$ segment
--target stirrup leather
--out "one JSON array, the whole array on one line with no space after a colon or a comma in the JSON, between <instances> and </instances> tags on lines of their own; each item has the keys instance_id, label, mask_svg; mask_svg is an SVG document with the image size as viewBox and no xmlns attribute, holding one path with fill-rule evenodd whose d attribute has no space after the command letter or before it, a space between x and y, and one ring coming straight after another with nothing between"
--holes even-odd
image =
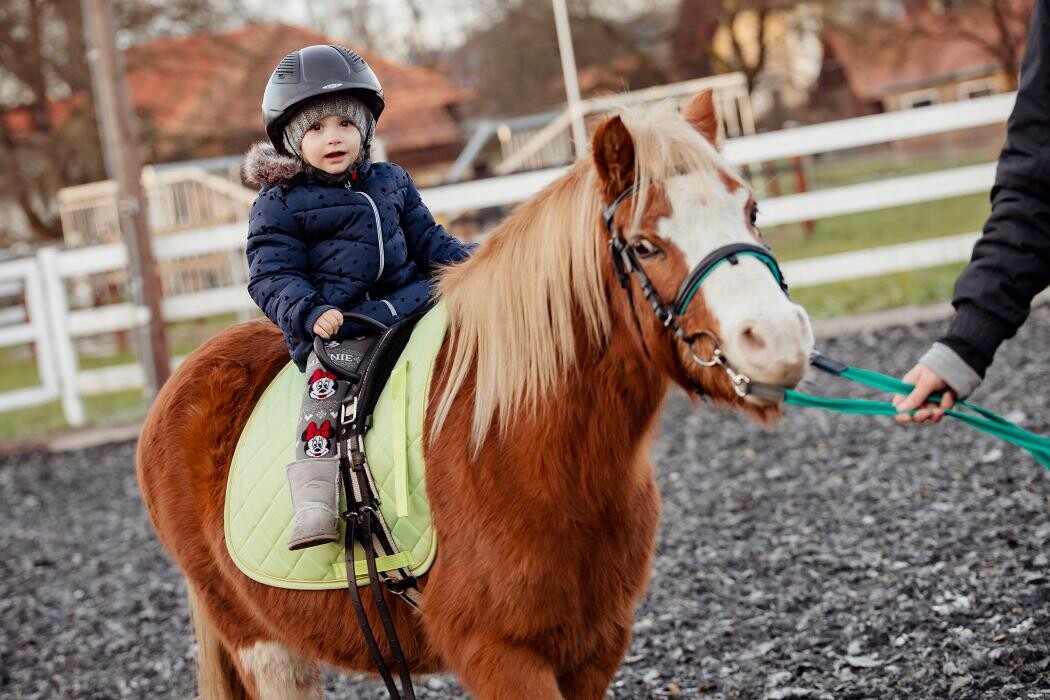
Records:
<instances>
[{"instance_id":1,"label":"stirrup leather","mask_svg":"<svg viewBox=\"0 0 1050 700\"><path fill-rule=\"evenodd\" d=\"M415 578L405 567L380 573L376 566L376 557L398 554L398 549L381 512L378 492L363 449L363 436L372 425L372 412L384 384L421 314L388 327L361 315L344 313L344 319L359 322L379 330L379 335L356 338L349 342L351 352L342 355L343 364L334 361L323 342L315 337L314 350L321 365L346 382L348 390L342 399L337 437L339 468L347 505L342 515L346 522L344 545L348 587L355 612L374 663L381 676L392 699L414 700L415 696L408 667L383 593L384 589L418 609L421 597ZM353 565L353 549L355 540L360 543L365 554L369 583L378 609L391 654L398 667L401 688L399 692L364 611Z\"/></svg>"}]
</instances>

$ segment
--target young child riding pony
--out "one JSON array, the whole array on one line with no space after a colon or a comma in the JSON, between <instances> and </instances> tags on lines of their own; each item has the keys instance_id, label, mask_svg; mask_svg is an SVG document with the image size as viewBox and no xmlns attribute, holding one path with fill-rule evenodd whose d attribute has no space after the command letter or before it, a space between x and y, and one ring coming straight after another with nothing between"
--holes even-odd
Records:
<instances>
[{"instance_id":1,"label":"young child riding pony","mask_svg":"<svg viewBox=\"0 0 1050 700\"><path fill-rule=\"evenodd\" d=\"M435 222L406 171L394 163L372 163L370 154L376 123L385 106L382 88L371 68L354 51L335 45L314 45L290 53L279 62L266 87L262 106L266 132L272 146L258 144L248 153L244 179L261 186L250 212L247 253L250 272L249 293L268 318L281 328L293 361L308 379L297 430L296 460L286 467L295 518L288 549L309 547L338 540L338 459L334 439L340 402L336 376L322 368L311 348L315 335L332 343L361 334L359 327L343 322L343 311L360 313L388 325L424 309L432 302L432 277L437 268L466 258L470 249Z\"/></svg>"}]
</instances>

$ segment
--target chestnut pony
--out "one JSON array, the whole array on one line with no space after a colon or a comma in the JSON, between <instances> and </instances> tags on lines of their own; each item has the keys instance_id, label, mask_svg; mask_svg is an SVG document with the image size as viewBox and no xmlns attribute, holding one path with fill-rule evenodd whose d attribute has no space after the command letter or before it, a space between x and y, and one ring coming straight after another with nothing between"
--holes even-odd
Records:
<instances>
[{"instance_id":1,"label":"chestnut pony","mask_svg":"<svg viewBox=\"0 0 1050 700\"><path fill-rule=\"evenodd\" d=\"M667 388L674 383L765 421L780 416L777 401L737 394L725 366L700 364L715 339L734 371L762 383L791 387L802 378L813 342L807 316L785 295L761 258L745 255L713 270L676 322L685 335L677 338L653 312L636 274L622 287L609 251L610 228L623 236L659 298L670 301L697 261L729 243L757 243L752 193L713 147L717 123L710 92L695 97L681 115L670 107L624 111L599 125L588 157L511 214L471 258L442 272L438 292L449 313L449 333L436 365L426 423L427 488L439 544L436 561L421 581L421 612L391 598L397 632L413 672L452 670L477 698L604 698L629 643L634 611L647 585L659 516L659 496L647 450ZM345 591L295 591L269 587L249 579L234 566L224 544L223 510L227 473L238 435L265 386L289 360L278 329L262 318L233 326L205 343L184 362L159 394L141 433L137 471L150 516L163 542L185 574L199 647L199 679L203 697L321 697L319 662L363 672L372 666ZM630 186L607 229L601 212ZM361 589L373 626L380 625L369 590Z\"/></svg>"}]
</instances>

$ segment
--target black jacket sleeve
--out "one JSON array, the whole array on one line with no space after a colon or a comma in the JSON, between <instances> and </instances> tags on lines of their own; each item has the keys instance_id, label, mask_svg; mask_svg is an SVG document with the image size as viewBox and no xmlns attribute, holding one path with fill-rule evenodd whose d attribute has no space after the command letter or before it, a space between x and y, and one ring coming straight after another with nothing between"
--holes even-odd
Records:
<instances>
[{"instance_id":1,"label":"black jacket sleeve","mask_svg":"<svg viewBox=\"0 0 1050 700\"><path fill-rule=\"evenodd\" d=\"M952 302L957 310L945 337L940 340L983 377L1001 343L1015 334L1029 314L1032 299L1050 283L1050 54L1050 0L1037 0L1031 21L1016 103L1007 125L1007 137L998 165L995 183L991 194L992 212L975 247L971 261L958 278Z\"/></svg>"}]
</instances>

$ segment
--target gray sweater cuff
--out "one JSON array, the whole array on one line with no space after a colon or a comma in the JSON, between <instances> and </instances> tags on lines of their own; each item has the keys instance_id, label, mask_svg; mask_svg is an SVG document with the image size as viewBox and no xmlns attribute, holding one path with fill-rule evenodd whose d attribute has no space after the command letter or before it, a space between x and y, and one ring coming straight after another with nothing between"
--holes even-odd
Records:
<instances>
[{"instance_id":1,"label":"gray sweater cuff","mask_svg":"<svg viewBox=\"0 0 1050 700\"><path fill-rule=\"evenodd\" d=\"M959 399L964 399L970 395L982 381L981 376L947 345L937 342L920 358L919 363L925 365L942 379L956 394Z\"/></svg>"}]
</instances>

